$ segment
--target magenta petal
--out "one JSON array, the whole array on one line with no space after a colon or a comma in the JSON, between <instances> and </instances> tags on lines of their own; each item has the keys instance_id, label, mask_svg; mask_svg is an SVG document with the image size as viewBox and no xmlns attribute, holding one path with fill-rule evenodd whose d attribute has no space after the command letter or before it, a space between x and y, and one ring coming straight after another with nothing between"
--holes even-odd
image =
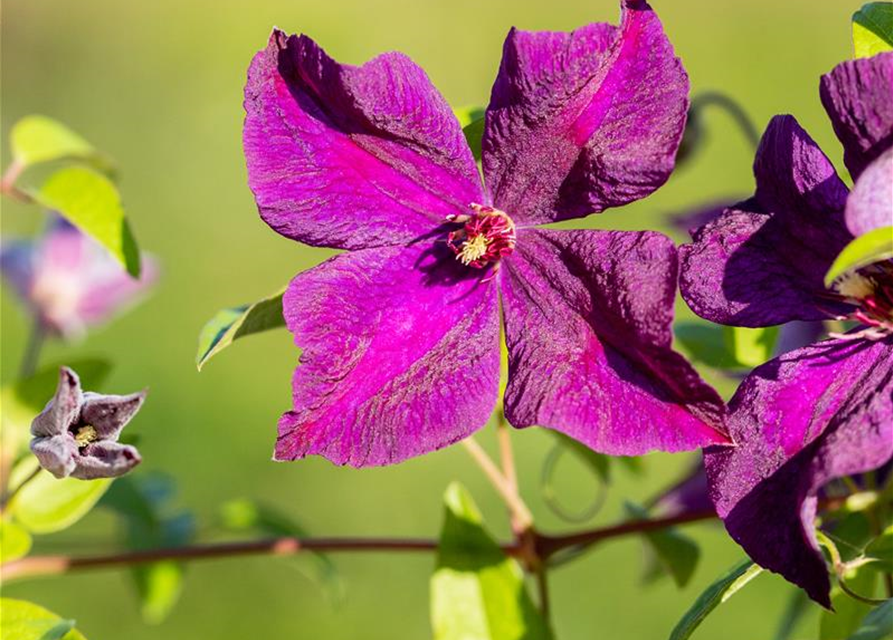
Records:
<instances>
[{"instance_id":1,"label":"magenta petal","mask_svg":"<svg viewBox=\"0 0 893 640\"><path fill-rule=\"evenodd\" d=\"M708 449L704 457L714 502L730 533L756 562L806 589L812 599L830 607L828 571L813 534L817 491L831 479L878 468L893 455L893 339L873 343L861 340L822 342L784 355L754 370L745 380L730 403L730 429L737 447Z\"/></svg>"},{"instance_id":2,"label":"magenta petal","mask_svg":"<svg viewBox=\"0 0 893 640\"><path fill-rule=\"evenodd\" d=\"M846 203L845 218L847 227L854 236L859 236L878 228L893 226L893 147L871 163L858 178Z\"/></svg>"},{"instance_id":3,"label":"magenta petal","mask_svg":"<svg viewBox=\"0 0 893 640\"><path fill-rule=\"evenodd\" d=\"M360 467L391 464L438 449L465 438L488 421L496 400L499 376L499 333L497 293L494 281L480 283L480 273L460 266L452 254L441 255L431 245L374 249L341 255L295 277L282 300L286 322L303 352L293 378L294 410L281 416L275 459L290 460L317 453L336 463Z\"/></svg>"},{"instance_id":4,"label":"magenta petal","mask_svg":"<svg viewBox=\"0 0 893 640\"><path fill-rule=\"evenodd\" d=\"M516 428L537 425L558 430L596 450L613 455L639 455L651 450L678 451L729 441L722 431L724 405L714 390L703 382L686 360L671 349L671 332L677 268L675 247L667 237L653 232L562 231L523 229L519 231L518 248L503 267L503 303L509 359L509 380L505 398L506 417Z\"/></svg>"},{"instance_id":5,"label":"magenta petal","mask_svg":"<svg viewBox=\"0 0 893 640\"><path fill-rule=\"evenodd\" d=\"M569 33L511 31L506 39L501 66L492 91L482 144L484 175L495 204L521 223L541 223L583 216L642 198L664 183L671 172L684 127L688 104L688 78L657 17L645 1L625 0L620 28L605 24L593 24Z\"/></svg>"},{"instance_id":6,"label":"magenta petal","mask_svg":"<svg viewBox=\"0 0 893 640\"><path fill-rule=\"evenodd\" d=\"M739 326L771 326L793 320L821 320L838 311L825 301L824 275L839 252L852 238L842 218L848 192L828 159L792 116L778 116L770 122L759 147L754 167L757 183L756 197L727 210L719 218L693 233L693 243L680 247L682 269L680 288L687 303L699 315L714 322Z\"/></svg>"},{"instance_id":7,"label":"magenta petal","mask_svg":"<svg viewBox=\"0 0 893 640\"><path fill-rule=\"evenodd\" d=\"M830 118L835 131L844 147L844 159L854 181L870 163L893 145L893 52L885 52L872 57L843 62L822 78L820 92L822 102Z\"/></svg>"},{"instance_id":8,"label":"magenta petal","mask_svg":"<svg viewBox=\"0 0 893 640\"><path fill-rule=\"evenodd\" d=\"M256 55L250 67L245 92L246 116L243 137L250 184L263 219L279 233L307 244L351 249L399 244L429 233L450 214L463 213L470 202L483 202L482 190L475 162L452 110L419 66L400 53L386 53L359 67L338 64L307 36L295 37L274 30L267 48Z\"/></svg>"}]
</instances>

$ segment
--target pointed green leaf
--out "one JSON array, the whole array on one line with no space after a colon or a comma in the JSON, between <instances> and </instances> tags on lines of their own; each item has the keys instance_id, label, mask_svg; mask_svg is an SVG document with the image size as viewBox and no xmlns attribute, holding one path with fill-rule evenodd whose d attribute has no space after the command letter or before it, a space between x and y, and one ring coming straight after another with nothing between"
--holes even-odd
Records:
<instances>
[{"instance_id":1,"label":"pointed green leaf","mask_svg":"<svg viewBox=\"0 0 893 640\"><path fill-rule=\"evenodd\" d=\"M435 640L537 640L551 637L547 625L534 606L525 587L523 571L517 561L507 556L483 527L480 513L466 490L459 483L452 483L445 494L446 509L437 560L437 566L431 581L431 614Z\"/></svg>"},{"instance_id":2,"label":"pointed green leaf","mask_svg":"<svg viewBox=\"0 0 893 640\"><path fill-rule=\"evenodd\" d=\"M876 538L865 548L865 555L874 560L865 567L887 573L893 573L893 525L890 525Z\"/></svg>"},{"instance_id":3,"label":"pointed green leaf","mask_svg":"<svg viewBox=\"0 0 893 640\"><path fill-rule=\"evenodd\" d=\"M37 115L32 115L22 118L11 128L10 137L13 158L16 163L24 168L43 162L67 158L91 159L97 157L98 153L87 141L63 124L48 117Z\"/></svg>"},{"instance_id":4,"label":"pointed green leaf","mask_svg":"<svg viewBox=\"0 0 893 640\"><path fill-rule=\"evenodd\" d=\"M196 365L199 372L206 362L238 339L245 336L285 326L285 322L282 311L283 288L276 293L255 303L220 311L202 328L199 337Z\"/></svg>"},{"instance_id":5,"label":"pointed green leaf","mask_svg":"<svg viewBox=\"0 0 893 640\"><path fill-rule=\"evenodd\" d=\"M74 628L74 621L63 619L42 607L30 602L3 597L0 601L0 609L3 613L0 617L0 637L4 640L85 640L84 636Z\"/></svg>"},{"instance_id":6,"label":"pointed green leaf","mask_svg":"<svg viewBox=\"0 0 893 640\"><path fill-rule=\"evenodd\" d=\"M888 599L882 604L876 607L870 612L865 617L862 621L860 627L848 640L889 640L893 635L893 599Z\"/></svg>"},{"instance_id":7,"label":"pointed green leaf","mask_svg":"<svg viewBox=\"0 0 893 640\"><path fill-rule=\"evenodd\" d=\"M112 479L100 479L87 481L70 478L57 479L48 472L42 470L18 491L8 506L9 513L13 515L16 521L32 533L43 534L59 531L71 526L89 512L111 485ZM34 467L34 459L25 459L12 472L13 476L27 476Z\"/></svg>"},{"instance_id":8,"label":"pointed green leaf","mask_svg":"<svg viewBox=\"0 0 893 640\"><path fill-rule=\"evenodd\" d=\"M678 588L682 588L686 586L693 575L698 563L700 555L700 548L693 539L681 533L678 529L670 527L665 529L648 532L643 534L649 548L654 554L661 566L673 579ZM624 507L632 519L648 519L649 515L647 510L637 505L627 502Z\"/></svg>"},{"instance_id":9,"label":"pointed green leaf","mask_svg":"<svg viewBox=\"0 0 893 640\"><path fill-rule=\"evenodd\" d=\"M28 532L14 521L8 518L3 518L0 522L0 563L7 562L23 557L29 552L32 544L32 538Z\"/></svg>"},{"instance_id":10,"label":"pointed green leaf","mask_svg":"<svg viewBox=\"0 0 893 640\"><path fill-rule=\"evenodd\" d=\"M476 161L481 161L481 145L485 122L484 118L485 114L485 108L475 106L473 107L465 107L454 109L454 113L459 121L466 139L471 149Z\"/></svg>"},{"instance_id":11,"label":"pointed green leaf","mask_svg":"<svg viewBox=\"0 0 893 640\"><path fill-rule=\"evenodd\" d=\"M105 176L91 169L81 166L70 166L52 173L40 189L27 191L35 201L48 209L55 210L84 232L104 246L126 269L132 277L140 276L140 258L138 249L123 210L119 193L115 185Z\"/></svg>"},{"instance_id":12,"label":"pointed green leaf","mask_svg":"<svg viewBox=\"0 0 893 640\"><path fill-rule=\"evenodd\" d=\"M887 2L872 2L866 4L852 16L854 54L856 58L870 57L883 52L893 50L893 3Z\"/></svg>"},{"instance_id":13,"label":"pointed green leaf","mask_svg":"<svg viewBox=\"0 0 893 640\"><path fill-rule=\"evenodd\" d=\"M748 559L738 564L725 575L710 585L699 597L694 604L685 614L670 635L670 640L685 640L689 638L703 621L716 607L725 602L754 578L762 572L762 568Z\"/></svg>"},{"instance_id":14,"label":"pointed green leaf","mask_svg":"<svg viewBox=\"0 0 893 640\"><path fill-rule=\"evenodd\" d=\"M893 258L893 226L875 229L856 238L847 245L836 258L825 277L825 284L830 287L836 279L845 273L861 268L880 261Z\"/></svg>"}]
</instances>

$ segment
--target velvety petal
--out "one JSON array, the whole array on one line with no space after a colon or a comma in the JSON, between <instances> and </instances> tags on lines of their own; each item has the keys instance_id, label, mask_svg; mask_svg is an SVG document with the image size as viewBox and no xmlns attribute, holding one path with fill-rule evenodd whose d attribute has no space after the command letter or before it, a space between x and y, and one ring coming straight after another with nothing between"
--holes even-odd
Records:
<instances>
[{"instance_id":1,"label":"velvety petal","mask_svg":"<svg viewBox=\"0 0 893 640\"><path fill-rule=\"evenodd\" d=\"M30 449L38 460L40 467L48 471L57 478L62 478L70 476L77 466L78 448L74 439L68 433L50 437L38 437L33 439L30 444Z\"/></svg>"},{"instance_id":2,"label":"velvety petal","mask_svg":"<svg viewBox=\"0 0 893 640\"><path fill-rule=\"evenodd\" d=\"M722 216L693 233L693 243L681 247L682 270L680 284L683 297L695 313L714 322L739 326L771 326L793 320L821 320L840 310L828 304L825 298L824 275L840 251L852 238L842 221L847 191L828 159L792 116L778 116L770 122L759 147L754 167L757 184L756 197L727 210Z\"/></svg>"},{"instance_id":3,"label":"velvety petal","mask_svg":"<svg viewBox=\"0 0 893 640\"><path fill-rule=\"evenodd\" d=\"M505 397L506 418L516 427L537 425L558 430L598 451L613 455L639 455L651 450L678 451L728 441L723 432L724 405L714 390L703 382L686 360L671 349L671 330L677 273L676 250L669 238L653 232L564 231L520 229L516 251L502 266L503 309L509 358L509 379Z\"/></svg>"},{"instance_id":4,"label":"velvety petal","mask_svg":"<svg viewBox=\"0 0 893 640\"><path fill-rule=\"evenodd\" d=\"M845 214L846 224L850 232L855 236L859 236L877 228L893 226L893 149L889 149L869 165L857 180L847 201Z\"/></svg>"},{"instance_id":5,"label":"velvety petal","mask_svg":"<svg viewBox=\"0 0 893 640\"><path fill-rule=\"evenodd\" d=\"M84 480L118 477L127 473L142 461L138 450L132 446L108 441L100 441L87 445L76 459L76 466L71 473L72 477Z\"/></svg>"},{"instance_id":6,"label":"velvety petal","mask_svg":"<svg viewBox=\"0 0 893 640\"><path fill-rule=\"evenodd\" d=\"M570 33L510 31L505 43L500 70L492 91L482 143L484 175L495 204L521 223L541 223L583 216L642 198L663 184L673 169L675 155L683 133L688 103L688 78L655 14L645 1L624 0L621 25L593 24Z\"/></svg>"},{"instance_id":7,"label":"velvety petal","mask_svg":"<svg viewBox=\"0 0 893 640\"><path fill-rule=\"evenodd\" d=\"M831 479L878 468L893 454L893 339L875 342L860 340L831 340L791 352L755 369L745 380L730 403L730 431L738 446L731 448L715 448L705 451L705 462L714 502L730 533L756 562L804 588L815 601L830 607L828 571L813 534L817 491Z\"/></svg>"},{"instance_id":8,"label":"velvety petal","mask_svg":"<svg viewBox=\"0 0 893 640\"><path fill-rule=\"evenodd\" d=\"M85 393L83 405L81 412L81 422L94 427L99 438L103 440L116 440L121 431L139 410L146 398L146 392L142 391L124 396L99 394L90 392Z\"/></svg>"},{"instance_id":9,"label":"velvety petal","mask_svg":"<svg viewBox=\"0 0 893 640\"><path fill-rule=\"evenodd\" d=\"M56 391L54 396L48 403L43 411L31 422L31 434L36 437L49 437L67 433L68 429L79 417L83 399L79 378L75 372L67 367L61 367Z\"/></svg>"},{"instance_id":10,"label":"velvety petal","mask_svg":"<svg viewBox=\"0 0 893 640\"><path fill-rule=\"evenodd\" d=\"M843 62L822 78L820 90L821 99L837 135L844 147L844 160L855 180L868 165L893 145L893 52L885 52L869 58L863 58Z\"/></svg>"},{"instance_id":11,"label":"velvety petal","mask_svg":"<svg viewBox=\"0 0 893 640\"><path fill-rule=\"evenodd\" d=\"M287 324L303 352L293 380L294 410L281 416L275 459L290 460L317 453L336 463L359 467L390 464L449 445L468 436L488 421L496 400L499 376L499 330L496 282L481 282L482 271L462 266L444 244L366 250L338 256L294 278L284 295L283 306Z\"/></svg>"},{"instance_id":12,"label":"velvety petal","mask_svg":"<svg viewBox=\"0 0 893 640\"><path fill-rule=\"evenodd\" d=\"M359 67L338 64L307 36L295 37L274 30L266 49L259 52L250 66L245 93L246 116L243 137L250 184L263 219L280 234L312 245L351 248L397 245L429 233L450 214L464 213L469 203L483 201L479 175L470 149L450 108L421 68L401 53L386 53Z\"/></svg>"}]
</instances>

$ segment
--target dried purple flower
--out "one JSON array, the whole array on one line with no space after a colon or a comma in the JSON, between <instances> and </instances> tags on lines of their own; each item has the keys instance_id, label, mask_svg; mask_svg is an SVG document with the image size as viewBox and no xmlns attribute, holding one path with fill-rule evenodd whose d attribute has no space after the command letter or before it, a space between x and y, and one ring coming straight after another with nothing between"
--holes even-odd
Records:
<instances>
[{"instance_id":1,"label":"dried purple flower","mask_svg":"<svg viewBox=\"0 0 893 640\"><path fill-rule=\"evenodd\" d=\"M684 127L689 82L656 16L644 1L626 0L621 25L593 24L571 33L509 32L487 115L482 147L485 190L458 121L422 69L400 53L386 53L357 68L335 62L312 39L275 32L251 64L245 95L244 143L250 184L263 219L280 234L311 245L347 249L345 253L293 278L283 300L285 319L303 353L293 379L293 410L281 416L275 458L286 461L317 453L339 464L362 466L390 464L449 445L470 435L489 420L498 393L500 296L510 360L505 405L507 418L516 428L537 425L558 429L599 451L635 455L655 448L674 451L728 440L722 431L724 407L719 397L671 347L670 327L677 274L676 250L669 239L656 233L537 229L537 225L579 217L646 196L667 180Z\"/></svg>"},{"instance_id":2,"label":"dried purple flower","mask_svg":"<svg viewBox=\"0 0 893 640\"><path fill-rule=\"evenodd\" d=\"M682 247L682 295L695 312L711 321L739 326L767 326L796 320L813 321L835 316L861 325L846 335L791 351L755 369L744 381L730 402L729 429L738 447L706 450L705 461L712 498L728 530L755 561L800 586L817 602L830 607L828 571L814 534L817 493L831 479L876 469L893 457L893 261L880 262L838 281L830 291L824 285L824 276L837 254L855 235L890 222L893 185L889 151L893 141L893 52L844 63L822 78L822 98L845 150L845 160L857 183L851 195L827 158L791 115L773 118L760 144L755 162L756 196L730 209L693 234L694 243Z\"/></svg>"},{"instance_id":3,"label":"dried purple flower","mask_svg":"<svg viewBox=\"0 0 893 640\"><path fill-rule=\"evenodd\" d=\"M139 410L146 396L145 391L123 396L107 395L90 392L82 393L77 373L66 367L61 367L58 387L54 397L33 421L31 427L32 436L31 449L42 467L58 478L72 477L86 480L122 476L142 461L136 447L119 443L118 439L122 430Z\"/></svg>"}]
</instances>

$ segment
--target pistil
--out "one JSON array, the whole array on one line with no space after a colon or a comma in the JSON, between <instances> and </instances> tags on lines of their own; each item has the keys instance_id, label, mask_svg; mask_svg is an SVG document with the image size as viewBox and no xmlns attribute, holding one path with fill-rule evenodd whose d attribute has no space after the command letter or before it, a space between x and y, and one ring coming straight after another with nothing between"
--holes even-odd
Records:
<instances>
[{"instance_id":1,"label":"pistil","mask_svg":"<svg viewBox=\"0 0 893 640\"><path fill-rule=\"evenodd\" d=\"M474 268L481 269L500 260L513 252L516 243L515 226L510 217L504 212L492 207L476 204L469 205L473 213L459 216L450 216L449 221L463 224L463 228L449 233L447 244L462 264Z\"/></svg>"}]
</instances>

